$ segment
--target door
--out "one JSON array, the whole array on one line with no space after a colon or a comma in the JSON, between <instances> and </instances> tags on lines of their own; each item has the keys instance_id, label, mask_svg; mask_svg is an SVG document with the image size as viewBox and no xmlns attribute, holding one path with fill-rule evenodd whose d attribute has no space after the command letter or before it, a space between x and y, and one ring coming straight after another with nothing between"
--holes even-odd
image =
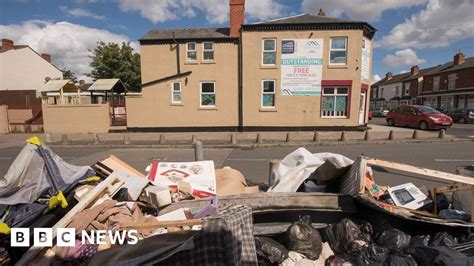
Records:
<instances>
[{"instance_id":1,"label":"door","mask_svg":"<svg viewBox=\"0 0 474 266\"><path fill-rule=\"evenodd\" d=\"M362 90L360 98L359 116L359 125L364 125L365 123L366 103L365 105L366 99L366 92Z\"/></svg>"}]
</instances>

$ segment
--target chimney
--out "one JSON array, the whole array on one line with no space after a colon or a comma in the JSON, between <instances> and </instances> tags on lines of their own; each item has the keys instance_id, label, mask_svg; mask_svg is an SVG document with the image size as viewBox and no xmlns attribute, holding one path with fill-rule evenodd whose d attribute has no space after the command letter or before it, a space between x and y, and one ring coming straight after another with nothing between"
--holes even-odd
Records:
<instances>
[{"instance_id":1,"label":"chimney","mask_svg":"<svg viewBox=\"0 0 474 266\"><path fill-rule=\"evenodd\" d=\"M79 85L81 86L85 84L85 81L83 80L79 80Z\"/></svg>"},{"instance_id":2,"label":"chimney","mask_svg":"<svg viewBox=\"0 0 474 266\"><path fill-rule=\"evenodd\" d=\"M230 36L233 37L239 37L240 35L240 31L241 27L244 23L244 22L245 0L230 0Z\"/></svg>"},{"instance_id":3,"label":"chimney","mask_svg":"<svg viewBox=\"0 0 474 266\"><path fill-rule=\"evenodd\" d=\"M393 73L391 72L387 72L386 75L386 79L388 80L392 79Z\"/></svg>"},{"instance_id":4,"label":"chimney","mask_svg":"<svg viewBox=\"0 0 474 266\"><path fill-rule=\"evenodd\" d=\"M41 57L49 63L51 63L51 55L49 54L43 53L42 52Z\"/></svg>"},{"instance_id":5,"label":"chimney","mask_svg":"<svg viewBox=\"0 0 474 266\"><path fill-rule=\"evenodd\" d=\"M2 47L1 51L4 52L11 50L15 49L14 48L14 42L12 40L6 39L2 39Z\"/></svg>"},{"instance_id":6,"label":"chimney","mask_svg":"<svg viewBox=\"0 0 474 266\"><path fill-rule=\"evenodd\" d=\"M410 70L412 76L413 75L417 75L419 72L419 68L416 64L415 66L412 66Z\"/></svg>"},{"instance_id":7,"label":"chimney","mask_svg":"<svg viewBox=\"0 0 474 266\"><path fill-rule=\"evenodd\" d=\"M453 65L459 65L463 63L464 63L465 59L465 57L463 53L462 52L458 52L454 57L453 63L455 64Z\"/></svg>"},{"instance_id":8,"label":"chimney","mask_svg":"<svg viewBox=\"0 0 474 266\"><path fill-rule=\"evenodd\" d=\"M323 9L321 8L320 7L319 13L316 15L321 16L326 16L326 15Z\"/></svg>"}]
</instances>

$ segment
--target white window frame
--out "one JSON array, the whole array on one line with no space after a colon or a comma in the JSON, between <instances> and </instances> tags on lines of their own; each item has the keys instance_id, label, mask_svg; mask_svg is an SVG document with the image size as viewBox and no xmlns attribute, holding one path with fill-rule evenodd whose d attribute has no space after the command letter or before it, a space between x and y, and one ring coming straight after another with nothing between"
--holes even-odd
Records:
<instances>
[{"instance_id":1,"label":"white window frame","mask_svg":"<svg viewBox=\"0 0 474 266\"><path fill-rule=\"evenodd\" d=\"M172 82L171 85L171 103L174 104L181 104L182 102L182 83L180 82ZM179 92L180 96L180 101L175 101L174 98L174 94L175 92ZM175 91L174 89L174 85L176 84L179 84L179 91Z\"/></svg>"},{"instance_id":2,"label":"white window frame","mask_svg":"<svg viewBox=\"0 0 474 266\"><path fill-rule=\"evenodd\" d=\"M216 92L216 82L214 81L200 81L199 99L200 104L200 108L215 108L216 106L217 101ZM202 95L211 95L213 94L214 96L214 105L202 105ZM214 92L212 93L203 93L202 90L202 84L204 83L212 83L214 88Z\"/></svg>"},{"instance_id":3,"label":"white window frame","mask_svg":"<svg viewBox=\"0 0 474 266\"><path fill-rule=\"evenodd\" d=\"M451 74L449 75L448 76L448 90L452 90L456 88L456 84L457 74Z\"/></svg>"},{"instance_id":4,"label":"white window frame","mask_svg":"<svg viewBox=\"0 0 474 266\"><path fill-rule=\"evenodd\" d=\"M197 43L195 42L187 42L186 45L186 61L195 61L193 62L197 61ZM190 59L188 55L189 52L195 52L196 56L196 58L194 59ZM189 46L188 45L193 43L195 48L194 50L189 50Z\"/></svg>"},{"instance_id":5,"label":"white window frame","mask_svg":"<svg viewBox=\"0 0 474 266\"><path fill-rule=\"evenodd\" d=\"M440 85L440 76L436 76L434 77L433 78L433 84L432 91L439 91ZM435 80L437 80L436 87L435 84Z\"/></svg>"},{"instance_id":6,"label":"white window frame","mask_svg":"<svg viewBox=\"0 0 474 266\"><path fill-rule=\"evenodd\" d=\"M274 66L276 65L277 57L277 43L276 38L264 38L262 39L261 54L261 65L264 66ZM271 64L265 64L264 61L264 53L266 52L273 52L275 55L275 63ZM274 50L265 50L264 42L268 40L273 40L274 44Z\"/></svg>"},{"instance_id":7,"label":"white window frame","mask_svg":"<svg viewBox=\"0 0 474 266\"><path fill-rule=\"evenodd\" d=\"M202 44L203 48L202 53L202 60L208 62L213 62L215 59L214 46L214 42L203 42ZM205 53L206 52L212 52L213 56L213 59L205 59L204 55ZM211 50L205 48L205 44L207 43L210 43L212 45L212 49L209 49Z\"/></svg>"},{"instance_id":8,"label":"white window frame","mask_svg":"<svg viewBox=\"0 0 474 266\"><path fill-rule=\"evenodd\" d=\"M408 96L410 95L410 91L411 83L407 82L408 83L404 83L404 96Z\"/></svg>"},{"instance_id":9,"label":"white window frame","mask_svg":"<svg viewBox=\"0 0 474 266\"><path fill-rule=\"evenodd\" d=\"M336 36L334 37L330 37L329 52L329 57L328 55L329 61L329 65L340 65L344 66L347 65L348 61L348 40L347 36ZM346 58L345 63L331 63L331 52L334 51L345 51L346 55ZM333 39L341 39L341 38L345 40L345 47L344 49L338 48L332 48L332 45Z\"/></svg>"},{"instance_id":10,"label":"white window frame","mask_svg":"<svg viewBox=\"0 0 474 266\"><path fill-rule=\"evenodd\" d=\"M349 111L349 105L350 87L336 87L329 86L327 87L322 87L321 90L321 97L323 97L321 100L321 105L320 110L321 114L321 118L348 118ZM346 96L346 114L344 115L331 115L333 116L323 114L323 103L324 97L328 97L326 96L333 96L334 98L334 114L336 114L336 97L339 96ZM331 94L324 94L324 89L329 89L327 88L333 88L335 93ZM337 89L347 89L347 93L343 94L337 94Z\"/></svg>"},{"instance_id":11,"label":"white window frame","mask_svg":"<svg viewBox=\"0 0 474 266\"><path fill-rule=\"evenodd\" d=\"M261 108L272 109L274 109L276 105L276 80L274 79L266 79L261 81ZM272 95L273 93L273 106L264 106L263 103L264 95ZM273 82L273 92L264 92L264 83L267 82Z\"/></svg>"}]
</instances>

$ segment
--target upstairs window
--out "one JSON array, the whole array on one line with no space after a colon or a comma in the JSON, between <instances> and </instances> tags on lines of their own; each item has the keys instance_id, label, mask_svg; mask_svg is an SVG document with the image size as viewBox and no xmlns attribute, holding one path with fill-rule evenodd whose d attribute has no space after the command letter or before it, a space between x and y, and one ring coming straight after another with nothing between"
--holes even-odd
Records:
<instances>
[{"instance_id":1,"label":"upstairs window","mask_svg":"<svg viewBox=\"0 0 474 266\"><path fill-rule=\"evenodd\" d=\"M438 75L437 77L433 77L433 91L438 91L439 89L440 78Z\"/></svg>"},{"instance_id":2,"label":"upstairs window","mask_svg":"<svg viewBox=\"0 0 474 266\"><path fill-rule=\"evenodd\" d=\"M203 60L206 61L213 61L214 59L214 43L212 42L204 42L203 45Z\"/></svg>"},{"instance_id":3,"label":"upstairs window","mask_svg":"<svg viewBox=\"0 0 474 266\"><path fill-rule=\"evenodd\" d=\"M349 88L345 87L340 88L323 88L322 93L322 101L321 116L324 118L346 118L348 113L348 96Z\"/></svg>"},{"instance_id":4,"label":"upstairs window","mask_svg":"<svg viewBox=\"0 0 474 266\"><path fill-rule=\"evenodd\" d=\"M262 44L262 65L275 65L276 61L276 39L263 39Z\"/></svg>"},{"instance_id":5,"label":"upstairs window","mask_svg":"<svg viewBox=\"0 0 474 266\"><path fill-rule=\"evenodd\" d=\"M452 75L448 75L448 89L455 89L455 82L456 84L457 75L455 74L450 74Z\"/></svg>"},{"instance_id":6,"label":"upstairs window","mask_svg":"<svg viewBox=\"0 0 474 266\"><path fill-rule=\"evenodd\" d=\"M405 86L404 90L404 94L405 96L409 96L410 94L410 83L405 83L404 86Z\"/></svg>"},{"instance_id":7,"label":"upstairs window","mask_svg":"<svg viewBox=\"0 0 474 266\"><path fill-rule=\"evenodd\" d=\"M182 102L181 97L181 82L174 82L171 84L172 94L172 104L178 104Z\"/></svg>"},{"instance_id":8,"label":"upstairs window","mask_svg":"<svg viewBox=\"0 0 474 266\"><path fill-rule=\"evenodd\" d=\"M215 107L216 103L215 84L215 82L201 82L200 85L200 106L203 107Z\"/></svg>"},{"instance_id":9,"label":"upstairs window","mask_svg":"<svg viewBox=\"0 0 474 266\"><path fill-rule=\"evenodd\" d=\"M330 39L330 65L346 65L347 63L347 38L345 37L335 37Z\"/></svg>"},{"instance_id":10,"label":"upstairs window","mask_svg":"<svg viewBox=\"0 0 474 266\"><path fill-rule=\"evenodd\" d=\"M195 61L197 60L196 43L194 42L190 42L186 44L186 47L187 61Z\"/></svg>"},{"instance_id":11,"label":"upstairs window","mask_svg":"<svg viewBox=\"0 0 474 266\"><path fill-rule=\"evenodd\" d=\"M395 96L399 96L400 95L399 92L399 86L396 86L395 89Z\"/></svg>"},{"instance_id":12,"label":"upstairs window","mask_svg":"<svg viewBox=\"0 0 474 266\"><path fill-rule=\"evenodd\" d=\"M384 88L381 88L380 91L380 98L383 98L384 96Z\"/></svg>"},{"instance_id":13,"label":"upstairs window","mask_svg":"<svg viewBox=\"0 0 474 266\"><path fill-rule=\"evenodd\" d=\"M275 107L275 80L263 80L262 83L262 108L271 108Z\"/></svg>"}]
</instances>

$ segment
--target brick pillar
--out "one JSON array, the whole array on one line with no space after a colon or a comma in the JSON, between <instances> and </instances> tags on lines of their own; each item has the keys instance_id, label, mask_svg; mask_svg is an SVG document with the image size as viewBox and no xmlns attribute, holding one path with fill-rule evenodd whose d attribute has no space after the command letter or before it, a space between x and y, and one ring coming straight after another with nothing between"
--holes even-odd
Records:
<instances>
[{"instance_id":1,"label":"brick pillar","mask_svg":"<svg viewBox=\"0 0 474 266\"><path fill-rule=\"evenodd\" d=\"M43 53L42 52L41 57L49 63L51 63L51 55L49 54Z\"/></svg>"},{"instance_id":2,"label":"brick pillar","mask_svg":"<svg viewBox=\"0 0 474 266\"><path fill-rule=\"evenodd\" d=\"M2 39L2 51L5 52L11 50L15 49L14 48L14 42L12 40L6 39Z\"/></svg>"},{"instance_id":3,"label":"brick pillar","mask_svg":"<svg viewBox=\"0 0 474 266\"><path fill-rule=\"evenodd\" d=\"M240 31L241 27L244 23L245 4L245 0L230 0L230 36L233 37L239 37L240 35Z\"/></svg>"}]
</instances>

